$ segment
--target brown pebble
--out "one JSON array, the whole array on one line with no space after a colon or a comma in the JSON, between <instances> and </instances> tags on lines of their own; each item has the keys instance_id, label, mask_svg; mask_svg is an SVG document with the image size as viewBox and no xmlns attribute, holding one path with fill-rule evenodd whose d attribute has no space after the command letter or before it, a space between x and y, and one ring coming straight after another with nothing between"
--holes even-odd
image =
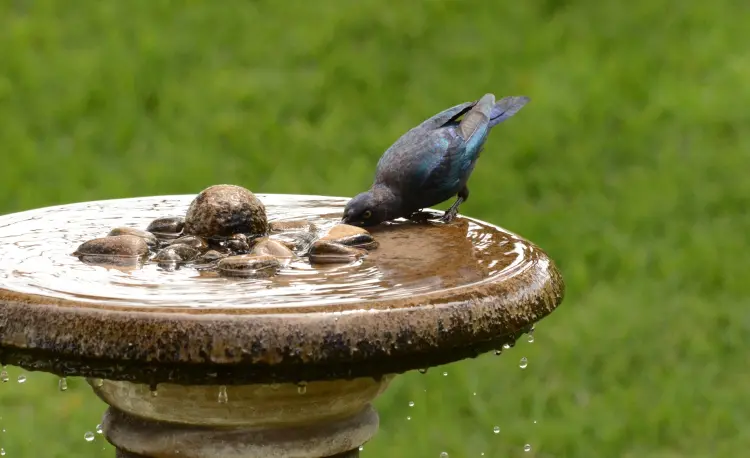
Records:
<instances>
[{"instance_id":1,"label":"brown pebble","mask_svg":"<svg viewBox=\"0 0 750 458\"><path fill-rule=\"evenodd\" d=\"M192 235L186 235L175 239L169 242L169 245L186 245L196 249L202 252L207 250L209 245L206 240L200 237Z\"/></svg>"},{"instance_id":2,"label":"brown pebble","mask_svg":"<svg viewBox=\"0 0 750 458\"><path fill-rule=\"evenodd\" d=\"M309 253L310 262L319 264L342 263L346 263L355 261L365 256L366 251L364 250L327 241L319 240L312 244Z\"/></svg>"},{"instance_id":3,"label":"brown pebble","mask_svg":"<svg viewBox=\"0 0 750 458\"><path fill-rule=\"evenodd\" d=\"M108 236L115 236L130 235L142 238L151 249L158 247L158 240L155 235L150 232L130 227L116 227L111 230L108 234Z\"/></svg>"},{"instance_id":4,"label":"brown pebble","mask_svg":"<svg viewBox=\"0 0 750 458\"><path fill-rule=\"evenodd\" d=\"M230 256L220 260L217 267L221 276L236 277L253 277L258 278L271 276L276 273L281 266L280 261L272 256L240 255Z\"/></svg>"},{"instance_id":5,"label":"brown pebble","mask_svg":"<svg viewBox=\"0 0 750 458\"><path fill-rule=\"evenodd\" d=\"M280 242L266 238L262 238L257 241L253 248L251 253L255 255L266 255L273 256L277 258L290 258L294 257L293 251Z\"/></svg>"},{"instance_id":6,"label":"brown pebble","mask_svg":"<svg viewBox=\"0 0 750 458\"><path fill-rule=\"evenodd\" d=\"M378 243L368 231L360 227L344 224L337 224L328 230L320 239L322 241L334 242L342 245L371 250L377 248Z\"/></svg>"},{"instance_id":7,"label":"brown pebble","mask_svg":"<svg viewBox=\"0 0 750 458\"><path fill-rule=\"evenodd\" d=\"M169 216L165 217L161 217L154 220L148 225L146 231L153 233L164 234L169 234L171 235L180 233L183 229L184 225L184 218L180 216Z\"/></svg>"},{"instance_id":8,"label":"brown pebble","mask_svg":"<svg viewBox=\"0 0 750 458\"><path fill-rule=\"evenodd\" d=\"M125 256L136 257L148 255L149 249L147 243L142 237L131 235L116 235L90 240L80 245L74 253L75 256L88 255L102 255Z\"/></svg>"}]
</instances>

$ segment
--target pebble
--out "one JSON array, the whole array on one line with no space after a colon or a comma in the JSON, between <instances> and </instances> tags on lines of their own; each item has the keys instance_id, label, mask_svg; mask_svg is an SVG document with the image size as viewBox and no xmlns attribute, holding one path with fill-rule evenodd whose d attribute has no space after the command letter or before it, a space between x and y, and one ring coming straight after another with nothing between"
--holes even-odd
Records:
<instances>
[{"instance_id":1,"label":"pebble","mask_svg":"<svg viewBox=\"0 0 750 458\"><path fill-rule=\"evenodd\" d=\"M130 227L118 227L113 229L109 232L108 236L113 236L130 235L142 238L150 249L155 249L158 245L158 240L156 236L150 232Z\"/></svg>"},{"instance_id":2,"label":"pebble","mask_svg":"<svg viewBox=\"0 0 750 458\"><path fill-rule=\"evenodd\" d=\"M364 250L327 241L319 240L312 244L309 253L310 262L319 264L332 263L348 263L362 258L366 253Z\"/></svg>"},{"instance_id":3,"label":"pebble","mask_svg":"<svg viewBox=\"0 0 750 458\"><path fill-rule=\"evenodd\" d=\"M268 277L274 275L281 266L280 261L273 256L239 255L226 257L220 260L217 265L220 275L231 277L252 277L259 278Z\"/></svg>"},{"instance_id":4,"label":"pebble","mask_svg":"<svg viewBox=\"0 0 750 458\"><path fill-rule=\"evenodd\" d=\"M198 262L202 263L206 263L206 264L215 262L223 258L227 257L227 255L215 250L209 250L201 255L197 260Z\"/></svg>"},{"instance_id":5,"label":"pebble","mask_svg":"<svg viewBox=\"0 0 750 458\"><path fill-rule=\"evenodd\" d=\"M269 223L270 231L275 232L302 232L300 231L316 233L318 230L317 226L313 223L305 220L293 220L291 221L274 221Z\"/></svg>"},{"instance_id":6,"label":"pebble","mask_svg":"<svg viewBox=\"0 0 750 458\"><path fill-rule=\"evenodd\" d=\"M180 216L169 216L167 217L161 217L154 220L147 227L146 231L157 234L168 234L172 235L180 233L183 229L184 225L184 218Z\"/></svg>"},{"instance_id":7,"label":"pebble","mask_svg":"<svg viewBox=\"0 0 750 458\"><path fill-rule=\"evenodd\" d=\"M290 259L294 257L293 251L282 243L278 241L267 238L263 238L256 241L251 253L254 255L266 255L278 258Z\"/></svg>"},{"instance_id":8,"label":"pebble","mask_svg":"<svg viewBox=\"0 0 750 458\"><path fill-rule=\"evenodd\" d=\"M189 207L185 218L184 233L188 235L196 235L208 238L227 237L237 233L260 235L268 233L268 224L264 204L250 191L239 186L229 185L216 185L203 190L192 202Z\"/></svg>"},{"instance_id":9,"label":"pebble","mask_svg":"<svg viewBox=\"0 0 750 458\"><path fill-rule=\"evenodd\" d=\"M143 238L131 235L119 235L117 236L111 236L90 240L81 244L73 254L74 256L78 256L80 260L88 264L122 266L132 266L137 265L139 261L147 256L149 252L149 248L146 242Z\"/></svg>"},{"instance_id":10,"label":"pebble","mask_svg":"<svg viewBox=\"0 0 750 458\"><path fill-rule=\"evenodd\" d=\"M378 244L369 232L363 228L345 224L337 224L328 230L324 236L320 238L321 241L334 242L342 245L371 250L377 248Z\"/></svg>"},{"instance_id":11,"label":"pebble","mask_svg":"<svg viewBox=\"0 0 750 458\"><path fill-rule=\"evenodd\" d=\"M191 235L186 235L175 239L169 242L169 245L184 245L189 246L203 252L207 250L209 246L207 241L203 238L197 236Z\"/></svg>"}]
</instances>

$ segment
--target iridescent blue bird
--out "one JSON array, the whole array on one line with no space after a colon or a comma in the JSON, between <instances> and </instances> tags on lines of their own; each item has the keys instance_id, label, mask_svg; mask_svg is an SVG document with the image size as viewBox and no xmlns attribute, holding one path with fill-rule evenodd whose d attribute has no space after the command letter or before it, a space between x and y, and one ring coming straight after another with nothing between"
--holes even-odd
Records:
<instances>
[{"instance_id":1,"label":"iridescent blue bird","mask_svg":"<svg viewBox=\"0 0 750 458\"><path fill-rule=\"evenodd\" d=\"M406 133L387 149L378 162L374 182L369 190L359 194L346 204L342 222L360 226L372 226L401 217L411 217L422 209L436 205L457 195L457 201L443 214L442 221L449 222L457 215L459 206L469 198L468 181L492 128L515 114L531 100L525 96L509 96L496 102L494 94L487 94L477 101L460 104L437 114Z\"/></svg>"}]
</instances>

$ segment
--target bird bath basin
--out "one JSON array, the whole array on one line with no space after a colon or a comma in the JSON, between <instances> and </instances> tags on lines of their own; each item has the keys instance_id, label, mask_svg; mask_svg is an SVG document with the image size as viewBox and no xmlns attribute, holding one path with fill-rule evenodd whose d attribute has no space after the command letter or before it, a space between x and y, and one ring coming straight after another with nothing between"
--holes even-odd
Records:
<instances>
[{"instance_id":1,"label":"bird bath basin","mask_svg":"<svg viewBox=\"0 0 750 458\"><path fill-rule=\"evenodd\" d=\"M400 222L370 229L379 246L365 257L345 264L313 265L296 259L269 278L226 278L188 266L168 271L150 262L132 269L88 265L70 254L84 241L103 236L114 226L145 227L158 216L184 215L194 195L112 200L65 205L0 216L0 362L64 376L86 376L95 393L110 406L103 422L104 434L122 457L247 458L358 456L358 447L377 433L378 417L370 404L398 373L463 360L512 343L562 302L564 285L554 263L535 244L495 226L460 215L452 224ZM257 195L265 205L269 221L307 219L323 229L338 222L347 199L315 196Z\"/></svg>"}]
</instances>

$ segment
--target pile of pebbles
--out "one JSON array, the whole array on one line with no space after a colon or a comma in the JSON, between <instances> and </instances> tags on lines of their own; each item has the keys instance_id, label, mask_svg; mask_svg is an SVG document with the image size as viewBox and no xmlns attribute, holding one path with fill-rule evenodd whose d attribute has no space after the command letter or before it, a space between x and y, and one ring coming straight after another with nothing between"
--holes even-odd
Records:
<instances>
[{"instance_id":1,"label":"pile of pebbles","mask_svg":"<svg viewBox=\"0 0 750 458\"><path fill-rule=\"evenodd\" d=\"M231 185L216 185L203 190L191 203L185 216L166 216L155 219L144 230L131 227L116 227L105 236L82 243L73 254L86 264L118 266L135 266L150 262L171 271L187 265L203 270L216 270L221 276L236 277L269 277L293 260L306 259L313 264L349 263L360 259L379 245L365 229L344 224L335 225L323 233L313 223L304 220L268 222L264 205L253 193L242 187Z\"/></svg>"}]
</instances>

